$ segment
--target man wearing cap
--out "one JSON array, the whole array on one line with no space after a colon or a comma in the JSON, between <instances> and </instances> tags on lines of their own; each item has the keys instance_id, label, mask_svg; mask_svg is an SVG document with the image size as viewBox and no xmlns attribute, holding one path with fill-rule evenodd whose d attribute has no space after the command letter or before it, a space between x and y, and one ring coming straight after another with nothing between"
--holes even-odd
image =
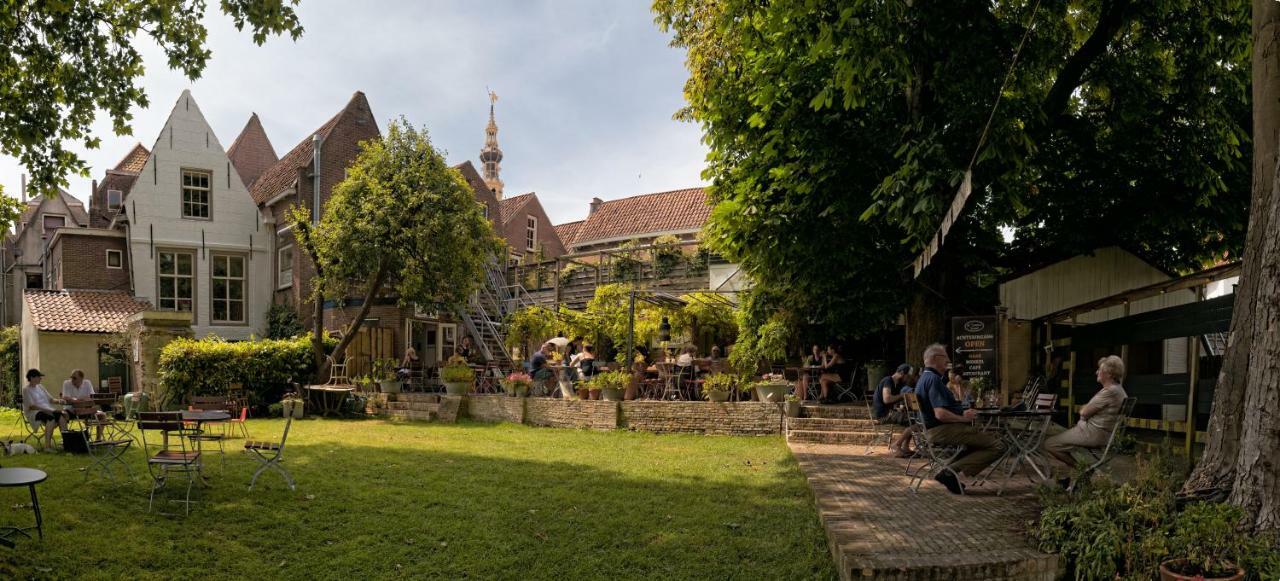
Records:
<instances>
[{"instance_id":1,"label":"man wearing cap","mask_svg":"<svg viewBox=\"0 0 1280 581\"><path fill-rule=\"evenodd\" d=\"M912 369L910 365L904 363L897 368L892 375L887 376L882 379L875 390L872 397L872 410L875 420L882 424L890 424L907 425L906 418L897 408L904 398L903 390L906 385L906 378L911 375ZM895 441L889 445L895 456L904 457L910 454L909 448L910 430L904 430Z\"/></svg>"},{"instance_id":2,"label":"man wearing cap","mask_svg":"<svg viewBox=\"0 0 1280 581\"><path fill-rule=\"evenodd\" d=\"M23 413L34 428L38 429L40 424L44 424L45 430L42 451L53 451L52 440L53 426L56 422L60 429L65 431L67 424L68 415L66 411L57 405L58 401L53 399L45 389L41 382L43 375L39 370L32 368L26 374L28 384L22 388Z\"/></svg>"}]
</instances>

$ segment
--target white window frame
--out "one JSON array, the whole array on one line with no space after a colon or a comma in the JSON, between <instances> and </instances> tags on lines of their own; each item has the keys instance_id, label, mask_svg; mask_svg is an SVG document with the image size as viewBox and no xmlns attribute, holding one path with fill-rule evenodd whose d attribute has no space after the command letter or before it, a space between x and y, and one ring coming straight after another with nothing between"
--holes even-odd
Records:
<instances>
[{"instance_id":1,"label":"white window frame","mask_svg":"<svg viewBox=\"0 0 1280 581\"><path fill-rule=\"evenodd\" d=\"M247 323L248 303L248 263L247 258L244 254L224 253L215 253L210 256L209 274L210 288L210 320L213 324L230 325L242 325ZM214 305L220 301L225 301L228 317L221 319L217 318L217 310ZM237 299L230 298L230 290L232 283L238 281L241 285L241 297ZM237 319L230 318L231 306L238 301L241 305L241 318ZM241 275L237 277L231 275L231 260L240 260L241 268ZM223 280L227 281L225 296L218 296L215 289L217 280ZM227 273L221 277L216 276L217 264L221 260L227 260Z\"/></svg>"},{"instance_id":2,"label":"white window frame","mask_svg":"<svg viewBox=\"0 0 1280 581\"><path fill-rule=\"evenodd\" d=\"M479 206L482 208L482 212L485 218L485 219L489 219L489 209L487 204L482 202L478 202Z\"/></svg>"},{"instance_id":3,"label":"white window frame","mask_svg":"<svg viewBox=\"0 0 1280 581\"><path fill-rule=\"evenodd\" d=\"M123 194L122 190L114 189L108 189L106 193L106 205L108 211L118 211L122 206ZM116 200L115 204L112 204L112 196L114 193Z\"/></svg>"},{"instance_id":4,"label":"white window frame","mask_svg":"<svg viewBox=\"0 0 1280 581\"><path fill-rule=\"evenodd\" d=\"M526 215L526 251L536 251L537 245L537 238L538 220L536 216L530 215Z\"/></svg>"},{"instance_id":5,"label":"white window frame","mask_svg":"<svg viewBox=\"0 0 1280 581\"><path fill-rule=\"evenodd\" d=\"M50 218L58 218L62 220L62 225L52 229L63 228L67 226L67 218L65 215L57 214L43 214L41 217L41 231L43 235L48 235L50 231L45 221Z\"/></svg>"},{"instance_id":6,"label":"white window frame","mask_svg":"<svg viewBox=\"0 0 1280 581\"><path fill-rule=\"evenodd\" d=\"M518 266L523 264L523 255L512 252L509 257L508 267L514 266Z\"/></svg>"},{"instance_id":7,"label":"white window frame","mask_svg":"<svg viewBox=\"0 0 1280 581\"><path fill-rule=\"evenodd\" d=\"M198 269L197 254L195 250L183 249L157 249L156 270L156 300L157 310L176 312L191 312L194 320L197 315L197 277ZM172 306L166 307L164 303L165 299L162 294L164 279L174 279L174 294ZM179 274L177 267L179 255L191 256L191 274ZM182 279L190 279L191 296L187 298L177 296L177 282ZM162 255L173 254L174 274L165 274L161 272ZM184 311L177 307L180 300L188 301L190 305L190 311Z\"/></svg>"},{"instance_id":8,"label":"white window frame","mask_svg":"<svg viewBox=\"0 0 1280 581\"><path fill-rule=\"evenodd\" d=\"M213 173L207 170L183 168L180 173L180 214L183 219L198 220L212 220L213 182ZM203 188L196 186L186 186L186 179L188 175L201 175L205 177L207 186ZM203 191L205 195L205 202L188 201L188 191L195 193ZM206 215L200 216L187 213L189 204L194 210L196 206L204 206Z\"/></svg>"},{"instance_id":9,"label":"white window frame","mask_svg":"<svg viewBox=\"0 0 1280 581\"><path fill-rule=\"evenodd\" d=\"M291 288L293 281L293 266L294 268L293 251L294 245L291 243L278 248L276 254L276 266L277 290ZM283 264L282 255L287 255L289 267L288 271L281 271L281 265Z\"/></svg>"},{"instance_id":10,"label":"white window frame","mask_svg":"<svg viewBox=\"0 0 1280 581\"><path fill-rule=\"evenodd\" d=\"M122 250L108 249L105 252L106 268L111 269L123 269L123 254ZM112 256L116 257L117 264L113 267L111 263Z\"/></svg>"}]
</instances>

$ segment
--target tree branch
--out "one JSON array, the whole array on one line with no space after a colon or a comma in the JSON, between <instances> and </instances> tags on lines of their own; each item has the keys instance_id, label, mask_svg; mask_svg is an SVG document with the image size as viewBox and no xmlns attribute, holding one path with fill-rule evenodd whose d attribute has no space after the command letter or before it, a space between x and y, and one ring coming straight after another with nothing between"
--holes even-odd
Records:
<instances>
[{"instance_id":1,"label":"tree branch","mask_svg":"<svg viewBox=\"0 0 1280 581\"><path fill-rule=\"evenodd\" d=\"M1044 101L1042 109L1047 119L1055 125L1058 118L1064 114L1072 94L1081 83L1085 72L1092 64L1106 52L1107 48L1128 20L1131 0L1106 0L1103 5L1097 24L1088 39L1069 57L1057 76Z\"/></svg>"},{"instance_id":2,"label":"tree branch","mask_svg":"<svg viewBox=\"0 0 1280 581\"><path fill-rule=\"evenodd\" d=\"M353 320L351 321L333 352L333 360L337 361L341 359L347 347L353 340L356 334L370 310L376 297L381 289L387 277L389 269L389 261L384 258L379 261L378 269L375 273L366 290L363 302ZM319 377L323 377L328 369L327 360L320 369Z\"/></svg>"}]
</instances>

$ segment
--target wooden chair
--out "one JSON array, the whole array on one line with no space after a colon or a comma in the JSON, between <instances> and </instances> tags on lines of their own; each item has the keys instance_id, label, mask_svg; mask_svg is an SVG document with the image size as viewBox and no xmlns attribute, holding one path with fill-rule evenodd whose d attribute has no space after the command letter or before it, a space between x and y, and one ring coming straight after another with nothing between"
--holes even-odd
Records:
<instances>
[{"instance_id":1,"label":"wooden chair","mask_svg":"<svg viewBox=\"0 0 1280 581\"><path fill-rule=\"evenodd\" d=\"M286 419L286 423L283 434L279 442L255 441L246 441L243 449L261 464L252 477L249 487L250 492L259 476L268 469L272 469L280 473L285 479L291 490L296 490L296 484L289 473L282 465L285 447L292 420L292 415Z\"/></svg>"},{"instance_id":2,"label":"wooden chair","mask_svg":"<svg viewBox=\"0 0 1280 581\"><path fill-rule=\"evenodd\" d=\"M148 512L152 511L156 492L166 485L171 473L184 474L188 480L184 500L172 500L184 504L184 513L189 515L191 502L191 489L197 479L202 476L201 452L189 443L188 437L196 432L186 428L180 412L141 412L139 416L138 427L142 437L144 450L147 454L147 467L153 481L148 504ZM149 451L153 448L158 448L154 455ZM152 439L148 440L148 433L153 434ZM157 436L160 440L154 441Z\"/></svg>"}]
</instances>

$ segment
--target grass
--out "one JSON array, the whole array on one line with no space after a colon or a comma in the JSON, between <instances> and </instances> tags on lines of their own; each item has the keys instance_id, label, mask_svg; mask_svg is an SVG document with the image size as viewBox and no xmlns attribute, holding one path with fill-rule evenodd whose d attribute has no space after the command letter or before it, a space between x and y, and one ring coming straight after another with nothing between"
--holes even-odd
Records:
<instances>
[{"instance_id":1,"label":"grass","mask_svg":"<svg viewBox=\"0 0 1280 581\"><path fill-rule=\"evenodd\" d=\"M137 480L114 485L102 477L84 478L87 456L46 454L0 458L0 465L36 467L50 473L39 489L46 531L44 543L20 539L17 551L0 547L0 578L284 578L761 579L831 579L836 576L808 487L780 437L718 437L547 429L508 424L431 424L311 419L294 422L287 446L288 467L299 486L291 492L278 475L265 472L252 493L246 487L256 464L237 451L242 440L229 440L225 471L220 472L214 457L207 461L212 486L192 493L199 501L188 518L147 514L148 479L140 450L127 454ZM0 489L0 525L32 523L26 489ZM253 438L279 438L283 420L249 420ZM15 416L0 414L0 434L12 433Z\"/></svg>"}]
</instances>

